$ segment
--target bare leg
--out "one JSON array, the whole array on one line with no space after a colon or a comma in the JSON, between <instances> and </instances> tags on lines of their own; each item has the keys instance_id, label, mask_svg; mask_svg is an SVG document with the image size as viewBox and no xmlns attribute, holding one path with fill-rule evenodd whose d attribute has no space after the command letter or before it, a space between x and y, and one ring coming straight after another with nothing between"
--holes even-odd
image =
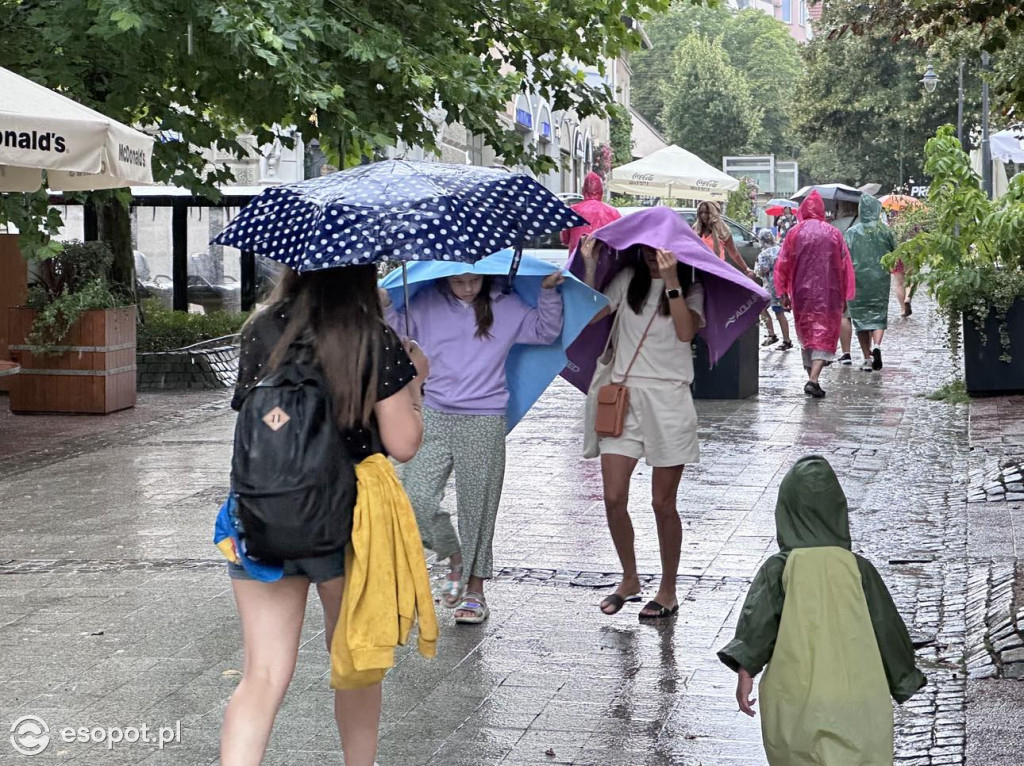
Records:
<instances>
[{"instance_id":1,"label":"bare leg","mask_svg":"<svg viewBox=\"0 0 1024 766\"><path fill-rule=\"evenodd\" d=\"M880 329L872 331L872 339L874 346L881 346L885 331L885 330Z\"/></svg>"},{"instance_id":2,"label":"bare leg","mask_svg":"<svg viewBox=\"0 0 1024 766\"><path fill-rule=\"evenodd\" d=\"M277 713L294 672L309 586L308 579L301 577L287 577L271 584L249 580L231 580L242 625L244 648L243 675L228 704L221 732L221 766L257 766L261 763Z\"/></svg>"},{"instance_id":3,"label":"bare leg","mask_svg":"<svg viewBox=\"0 0 1024 766\"><path fill-rule=\"evenodd\" d=\"M908 298L907 294L905 272L899 271L893 274L898 302L904 315L906 314L906 303Z\"/></svg>"},{"instance_id":4,"label":"bare leg","mask_svg":"<svg viewBox=\"0 0 1024 766\"><path fill-rule=\"evenodd\" d=\"M818 383L819 377L823 369L825 364L823 360L813 360L811 363L811 367L809 373L809 379L811 382Z\"/></svg>"},{"instance_id":5,"label":"bare leg","mask_svg":"<svg viewBox=\"0 0 1024 766\"><path fill-rule=\"evenodd\" d=\"M775 337L775 332L773 322L769 310L762 311L761 317L765 325L769 337Z\"/></svg>"},{"instance_id":6,"label":"bare leg","mask_svg":"<svg viewBox=\"0 0 1024 766\"><path fill-rule=\"evenodd\" d=\"M850 354L852 343L852 336L853 332L852 327L852 322L850 318L844 317L842 320L840 336L840 343L843 354Z\"/></svg>"},{"instance_id":7,"label":"bare leg","mask_svg":"<svg viewBox=\"0 0 1024 766\"><path fill-rule=\"evenodd\" d=\"M786 341L790 341L790 328L788 320L784 312L776 315L780 328L783 340Z\"/></svg>"},{"instance_id":8,"label":"bare leg","mask_svg":"<svg viewBox=\"0 0 1024 766\"><path fill-rule=\"evenodd\" d=\"M638 460L624 456L607 454L601 456L602 471L607 522L623 571L623 578L615 592L624 599L636 595L641 589L636 564L634 545L634 532L628 512L628 501L630 480Z\"/></svg>"},{"instance_id":9,"label":"bare leg","mask_svg":"<svg viewBox=\"0 0 1024 766\"><path fill-rule=\"evenodd\" d=\"M682 529L677 509L677 493L684 466L653 468L652 495L652 504L655 513L662 567L661 583L655 599L660 604L670 610L678 604L676 592L676 582L681 551ZM642 616L649 613L641 611Z\"/></svg>"},{"instance_id":10,"label":"bare leg","mask_svg":"<svg viewBox=\"0 0 1024 766\"><path fill-rule=\"evenodd\" d=\"M335 718L341 740L345 764L352 766L373 766L378 746L378 733L382 702L382 688L380 683L363 689L335 690L334 707ZM340 613L344 588L344 576L316 585L324 613L326 644L330 654L334 632Z\"/></svg>"},{"instance_id":11,"label":"bare leg","mask_svg":"<svg viewBox=\"0 0 1024 766\"><path fill-rule=\"evenodd\" d=\"M871 350L872 346L871 342L872 336L872 331L857 331L857 339L861 348L865 360L871 359Z\"/></svg>"}]
</instances>

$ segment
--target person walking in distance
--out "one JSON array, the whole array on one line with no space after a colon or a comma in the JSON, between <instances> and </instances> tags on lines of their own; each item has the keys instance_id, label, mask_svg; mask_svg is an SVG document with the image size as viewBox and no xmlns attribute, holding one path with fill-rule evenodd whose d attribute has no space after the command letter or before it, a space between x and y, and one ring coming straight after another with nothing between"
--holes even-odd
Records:
<instances>
[{"instance_id":1,"label":"person walking in distance","mask_svg":"<svg viewBox=\"0 0 1024 766\"><path fill-rule=\"evenodd\" d=\"M698 206L696 219L692 227L697 234L719 259L725 260L727 255L739 270L747 276L753 278L753 273L737 250L729 227L721 216L721 211L718 203L710 201L702 201Z\"/></svg>"},{"instance_id":2,"label":"person walking in distance","mask_svg":"<svg viewBox=\"0 0 1024 766\"><path fill-rule=\"evenodd\" d=\"M768 338L761 345L768 346L778 342L779 338L775 334L771 314L774 313L782 334L782 343L778 346L778 350L785 351L792 349L793 345L790 335L790 326L784 310L776 295L774 281L774 269L781 249L770 229L764 228L758 234L761 247L754 269L755 275L760 278L771 299L769 307L761 314L768 333Z\"/></svg>"},{"instance_id":3,"label":"person walking in distance","mask_svg":"<svg viewBox=\"0 0 1024 766\"><path fill-rule=\"evenodd\" d=\"M252 316L242 330L239 375L231 406L238 411L263 379L300 357L322 373L346 458L335 468L336 482L349 485L336 490L349 498L348 530L355 506L356 464L372 455L387 454L399 461L409 461L419 448L423 430L420 408L423 381L430 370L425 355L414 344L404 346L384 321L377 293L375 265L297 273L287 268L267 307ZM346 539L331 554L279 562L284 574L274 582L257 581L241 564L227 564L245 642L243 675L226 708L221 734L221 766L255 766L261 762L278 712L295 669L310 584L315 585L323 610L328 653L342 607L345 579ZM382 698L380 683L365 688L334 691L334 709L346 765L372 766L376 755ZM276 425L264 420L274 430L287 424L279 418Z\"/></svg>"},{"instance_id":4,"label":"person walking in distance","mask_svg":"<svg viewBox=\"0 0 1024 766\"><path fill-rule=\"evenodd\" d=\"M477 624L487 620L490 611L484 596L484 582L493 576L493 539L505 472L508 390L505 368L509 353L516 344L546 345L555 341L562 331L562 299L557 287L565 280L561 271L544 278L537 308L530 307L515 292L506 294L493 284L492 277L469 273L439 280L413 297L408 311L398 311L384 290L381 294L386 317L393 327L404 327L407 317L411 334L435 360L426 385L424 405L424 442L417 456L405 466L401 478L411 501L425 546L433 550L439 560L448 560L449 572L440 592L443 605L455 609L455 623ZM454 472L458 511L458 534L441 504L447 482Z\"/></svg>"},{"instance_id":5,"label":"person walking in distance","mask_svg":"<svg viewBox=\"0 0 1024 766\"><path fill-rule=\"evenodd\" d=\"M823 201L816 189L800 205L800 223L790 231L785 240L775 268L776 291L784 308L792 308L798 337L802 347L803 363L809 378L804 387L805 394L817 398L826 396L818 381L823 367L834 359L843 315L847 302L855 296L855 279L848 249L841 233L826 221Z\"/></svg>"},{"instance_id":6,"label":"person walking in distance","mask_svg":"<svg viewBox=\"0 0 1024 766\"><path fill-rule=\"evenodd\" d=\"M653 468L652 504L656 520L662 569L660 585L655 597L639 612L641 620L673 616L679 608L675 585L681 552L682 530L677 508L677 493L685 465L699 461L697 418L690 387L694 376L691 344L697 331L704 326L704 290L693 269L680 264L672 253L640 245L618 255L630 264L614 277L605 291L610 306L593 320L597 321L611 313L617 314L611 340L614 351L611 381L627 383L630 397L620 436L599 438L604 500L608 525L624 573L615 592L600 602L600 609L609 616L621 610L625 602L641 592L634 546L634 532L628 511L630 480L641 457ZM598 241L589 238L580 246L585 265L585 282L592 287L596 284Z\"/></svg>"},{"instance_id":7,"label":"person walking in distance","mask_svg":"<svg viewBox=\"0 0 1024 766\"><path fill-rule=\"evenodd\" d=\"M560 239L563 245L567 246L570 255L574 253L582 238L605 225L621 218L621 213L614 207L603 201L604 187L601 177L596 172L591 172L585 178L582 191L584 200L570 207L589 223L585 226L575 227L561 232Z\"/></svg>"},{"instance_id":8,"label":"person walking in distance","mask_svg":"<svg viewBox=\"0 0 1024 766\"><path fill-rule=\"evenodd\" d=\"M849 312L863 355L862 371L880 371L883 366L881 343L887 326L890 295L890 279L888 271L882 264L881 259L896 248L894 233L881 221L882 205L874 196L864 195L860 201L858 222L846 231L845 240L850 252L856 279L856 297L849 302Z\"/></svg>"}]
</instances>

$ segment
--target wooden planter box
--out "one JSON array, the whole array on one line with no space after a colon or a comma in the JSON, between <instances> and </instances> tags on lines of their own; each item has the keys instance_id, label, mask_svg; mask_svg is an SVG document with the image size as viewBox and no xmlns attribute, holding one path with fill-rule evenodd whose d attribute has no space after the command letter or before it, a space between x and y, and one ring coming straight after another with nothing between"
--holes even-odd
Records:
<instances>
[{"instance_id":1,"label":"wooden planter box","mask_svg":"<svg viewBox=\"0 0 1024 766\"><path fill-rule=\"evenodd\" d=\"M1011 342L1009 352L1012 358L1008 364L1000 359L1003 354L999 331L999 323L994 312L990 312L984 325L984 333L980 333L973 320L963 317L965 381L968 393L973 396L1002 395L1024 392L1024 299L1018 299L1009 309L1006 321Z\"/></svg>"},{"instance_id":2,"label":"wooden planter box","mask_svg":"<svg viewBox=\"0 0 1024 766\"><path fill-rule=\"evenodd\" d=\"M27 264L17 245L18 235L10 234L0 234L0 361L9 359L8 340L8 328L6 319L10 308L24 305L27 295ZM3 376L0 380L0 391L9 391L11 378Z\"/></svg>"},{"instance_id":3,"label":"wooden planter box","mask_svg":"<svg viewBox=\"0 0 1024 766\"><path fill-rule=\"evenodd\" d=\"M9 314L10 356L22 365L21 373L11 378L10 409L16 413L74 413L105 414L134 406L136 402L136 307L88 311L80 318L66 338L60 354L34 355L25 347L25 339L31 328L36 311L21 307L11 309Z\"/></svg>"}]
</instances>

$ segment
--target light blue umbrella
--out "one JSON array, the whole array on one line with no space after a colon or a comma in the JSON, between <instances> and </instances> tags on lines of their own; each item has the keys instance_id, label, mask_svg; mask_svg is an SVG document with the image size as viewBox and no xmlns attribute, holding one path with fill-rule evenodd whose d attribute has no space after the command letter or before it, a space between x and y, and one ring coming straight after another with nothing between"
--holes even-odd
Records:
<instances>
[{"instance_id":1,"label":"light blue umbrella","mask_svg":"<svg viewBox=\"0 0 1024 766\"><path fill-rule=\"evenodd\" d=\"M608 305L608 299L569 273L561 288L563 303L563 328L560 337L549 346L515 345L510 353L506 365L506 374L510 396L507 411L509 432L520 421L550 384L564 369L568 361L566 349L579 335L595 315ZM513 250L507 249L486 257L473 264L434 261L413 262L408 265L407 274L409 300L436 280L468 273L495 276L499 284L508 275L513 257ZM529 306L536 308L543 278L559 270L557 266L527 255L523 255L512 288ZM406 301L402 272L395 269L382 281L380 286L387 290L396 308L403 309Z\"/></svg>"}]
</instances>

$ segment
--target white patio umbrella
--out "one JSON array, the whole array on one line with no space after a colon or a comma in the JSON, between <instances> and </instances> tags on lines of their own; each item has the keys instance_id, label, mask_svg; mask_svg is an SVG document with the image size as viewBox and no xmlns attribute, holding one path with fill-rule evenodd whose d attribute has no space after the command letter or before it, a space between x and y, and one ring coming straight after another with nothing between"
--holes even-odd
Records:
<instances>
[{"instance_id":1,"label":"white patio umbrella","mask_svg":"<svg viewBox=\"0 0 1024 766\"><path fill-rule=\"evenodd\" d=\"M151 163L154 138L115 121L64 96L5 69L0 67L0 192L31 192L40 188L42 181L41 170L47 170L47 186L54 190L92 190L153 183Z\"/></svg>"},{"instance_id":2,"label":"white patio umbrella","mask_svg":"<svg viewBox=\"0 0 1024 766\"><path fill-rule=\"evenodd\" d=\"M703 200L725 199L730 192L739 189L739 181L705 162L695 155L677 146L673 145L657 151L641 159L613 169L608 186L609 191L644 196Z\"/></svg>"},{"instance_id":3,"label":"white patio umbrella","mask_svg":"<svg viewBox=\"0 0 1024 766\"><path fill-rule=\"evenodd\" d=\"M1024 126L1016 129L1010 129L998 132L991 136L990 145L991 154L994 160L998 160L1002 162L1013 162L1019 164L1024 164Z\"/></svg>"}]
</instances>

